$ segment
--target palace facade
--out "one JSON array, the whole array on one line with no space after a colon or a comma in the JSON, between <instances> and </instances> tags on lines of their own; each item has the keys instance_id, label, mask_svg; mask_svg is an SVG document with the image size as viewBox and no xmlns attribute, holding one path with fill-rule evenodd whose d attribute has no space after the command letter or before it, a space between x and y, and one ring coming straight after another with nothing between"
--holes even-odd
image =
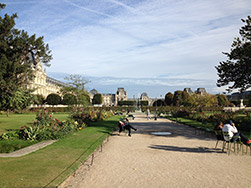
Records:
<instances>
[{"instance_id":1,"label":"palace facade","mask_svg":"<svg viewBox=\"0 0 251 188\"><path fill-rule=\"evenodd\" d=\"M28 84L25 87L28 89L34 89L34 90L33 94L38 95L42 95L45 99L49 94L54 93L60 94L60 90L63 86L64 87L68 85L64 83L48 76L47 77L46 70L45 68L43 71L43 67L41 62L39 61L33 61L31 67L33 70L34 79Z\"/></svg>"}]
</instances>

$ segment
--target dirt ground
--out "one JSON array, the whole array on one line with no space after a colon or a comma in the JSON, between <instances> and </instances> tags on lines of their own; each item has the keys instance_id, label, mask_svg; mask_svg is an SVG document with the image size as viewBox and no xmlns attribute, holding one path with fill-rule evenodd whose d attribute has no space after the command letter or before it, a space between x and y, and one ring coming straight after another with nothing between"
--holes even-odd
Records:
<instances>
[{"instance_id":1,"label":"dirt ground","mask_svg":"<svg viewBox=\"0 0 251 188\"><path fill-rule=\"evenodd\" d=\"M131 138L124 133L119 134L115 132L109 137L109 141L103 145L102 152L98 151L95 154L94 163L90 167L90 160L84 164L59 187L64 188L117 188L121 187L130 188L143 188L193 187L216 187L251 188L251 156L231 153L230 157L221 151L222 142L218 144L218 149L214 149L216 142L214 135L196 131L194 128L184 125L174 123L166 119L151 120L147 120L144 115L137 115L135 120L129 120L133 126L138 129L135 133L134 130ZM173 134L161 136L152 135L151 132L169 132Z\"/></svg>"}]
</instances>

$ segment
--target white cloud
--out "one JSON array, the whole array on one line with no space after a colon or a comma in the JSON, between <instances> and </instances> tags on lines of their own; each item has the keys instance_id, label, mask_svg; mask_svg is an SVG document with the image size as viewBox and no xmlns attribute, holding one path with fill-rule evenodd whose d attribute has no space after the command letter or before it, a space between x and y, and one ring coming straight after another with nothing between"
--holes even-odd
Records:
<instances>
[{"instance_id":1,"label":"white cloud","mask_svg":"<svg viewBox=\"0 0 251 188\"><path fill-rule=\"evenodd\" d=\"M87 1L75 0L54 0L28 1L14 0L6 3L10 5L8 10L12 12L11 7L18 10L17 12L20 17L17 21L17 26L36 34L43 35L51 47L53 55L50 71L55 72L75 73L98 77L111 76L124 79L120 83L142 84L146 86L156 84L166 86L176 85L180 86L191 83L193 79L198 80L210 80L210 87L215 84L217 77L215 67L218 63L227 58L220 52L229 50L234 37L238 36L238 31L242 24L240 20L250 14L251 1L247 0L203 0L186 1L166 0L144 0L140 1L128 0L121 1L117 0L91 0ZM178 81L159 79L161 77L183 79ZM192 83L198 85L209 83L202 81ZM150 78L147 81L140 78ZM130 80L126 78L139 78Z\"/></svg>"}]
</instances>

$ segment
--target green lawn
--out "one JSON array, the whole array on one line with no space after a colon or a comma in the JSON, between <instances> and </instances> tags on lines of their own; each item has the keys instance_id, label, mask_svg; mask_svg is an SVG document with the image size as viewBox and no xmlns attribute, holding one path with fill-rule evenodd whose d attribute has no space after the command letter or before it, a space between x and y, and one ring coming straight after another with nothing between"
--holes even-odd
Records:
<instances>
[{"instance_id":1,"label":"green lawn","mask_svg":"<svg viewBox=\"0 0 251 188\"><path fill-rule=\"evenodd\" d=\"M56 187L67 177L80 165L82 161L86 160L89 155L96 149L116 126L119 116L115 116L102 122L95 123L91 126L85 128L80 131L73 134L64 139L59 140L51 145L44 148L40 150L22 157L14 158L0 158L0 187ZM36 116L25 115L23 118L21 114L19 117L22 119L23 123L29 121L27 116L32 117ZM14 129L18 127L13 126Z\"/></svg>"},{"instance_id":2,"label":"green lawn","mask_svg":"<svg viewBox=\"0 0 251 188\"><path fill-rule=\"evenodd\" d=\"M31 125L34 121L36 117L36 113L29 113L27 114L10 114L10 116L8 117L5 115L0 115L0 135L5 132L11 131L14 130L20 129L20 127L27 125ZM62 121L62 120L66 120L69 117L70 113L55 113L54 112L53 117L58 119Z\"/></svg>"},{"instance_id":3,"label":"green lawn","mask_svg":"<svg viewBox=\"0 0 251 188\"><path fill-rule=\"evenodd\" d=\"M199 129L210 132L214 133L214 129L213 129L215 125L211 123L204 123L194 120L193 120L186 118L180 118L182 117L176 118L172 117L168 117L168 119L182 123ZM250 132L240 131L244 134L249 138L251 138L251 136Z\"/></svg>"}]
</instances>

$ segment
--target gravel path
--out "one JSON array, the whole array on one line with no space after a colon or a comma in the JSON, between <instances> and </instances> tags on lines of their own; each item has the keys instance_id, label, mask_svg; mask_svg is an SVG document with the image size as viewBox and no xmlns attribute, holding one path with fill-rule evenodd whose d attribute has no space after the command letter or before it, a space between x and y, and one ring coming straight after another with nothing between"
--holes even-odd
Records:
<instances>
[{"instance_id":1,"label":"gravel path","mask_svg":"<svg viewBox=\"0 0 251 188\"><path fill-rule=\"evenodd\" d=\"M144 115L137 115L134 121L131 119L131 124L137 128L138 132L133 132L132 137L129 137L123 133L119 135L116 131L109 139L103 148L103 152L96 152L93 166L90 166L90 160L84 164L59 187L64 188L116 188L120 187L127 188L132 188L173 187L213 187L211 188L220 187L244 187L242 188L251 187L251 155L239 155L231 154L230 156L220 151L221 143L218 150L214 149L216 141L213 135L206 135L203 133L197 134L194 128L187 126L174 123L166 119L150 120L147 121ZM170 132L173 134L166 136L157 136L150 134L157 131L163 131Z\"/></svg>"}]
</instances>

